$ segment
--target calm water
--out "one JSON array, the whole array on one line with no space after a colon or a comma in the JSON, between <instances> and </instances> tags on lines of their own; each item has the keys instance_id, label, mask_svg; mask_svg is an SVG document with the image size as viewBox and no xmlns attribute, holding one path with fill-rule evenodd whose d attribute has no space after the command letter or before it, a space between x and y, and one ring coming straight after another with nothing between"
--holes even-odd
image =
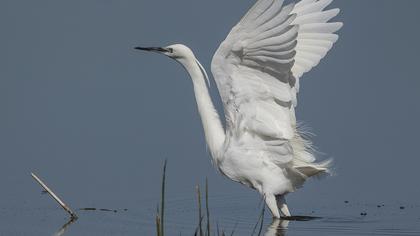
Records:
<instances>
[{"instance_id":1,"label":"calm water","mask_svg":"<svg viewBox=\"0 0 420 236\"><path fill-rule=\"evenodd\" d=\"M308 205L294 206L294 214L299 215L307 215L292 221L273 221L268 213L264 217L263 235L420 235L420 205L412 204L400 205L381 203L369 203L337 201L332 200L328 205ZM19 207L2 207L0 214L1 235L155 235L155 227L154 220L157 200L146 200L141 205L127 209L123 208L108 209L113 211L106 211L99 208L95 210L76 210L80 218L74 222L68 222L67 215L51 201L51 207L36 207L26 203ZM251 235L261 210L258 199L253 197L226 196L212 196L209 200L211 208L212 230L220 229L230 234L234 230L236 235ZM193 235L197 225L197 216L196 199L190 198L181 198L167 200L166 217L166 235ZM40 198L50 201L49 196L44 194Z\"/></svg>"}]
</instances>

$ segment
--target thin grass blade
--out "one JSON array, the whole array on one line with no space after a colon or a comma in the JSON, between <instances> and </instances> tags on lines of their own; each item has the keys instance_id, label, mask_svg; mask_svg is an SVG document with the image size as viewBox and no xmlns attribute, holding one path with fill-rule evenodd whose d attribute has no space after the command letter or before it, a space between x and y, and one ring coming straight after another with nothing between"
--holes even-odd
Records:
<instances>
[{"instance_id":1,"label":"thin grass blade","mask_svg":"<svg viewBox=\"0 0 420 236\"><path fill-rule=\"evenodd\" d=\"M202 211L201 194L200 187L198 184L196 187L197 193L198 203L199 217L198 215L199 223L199 235L202 236L203 236L202 223Z\"/></svg>"},{"instance_id":2,"label":"thin grass blade","mask_svg":"<svg viewBox=\"0 0 420 236\"><path fill-rule=\"evenodd\" d=\"M162 184L161 189L161 204L160 221L160 236L164 236L164 218L165 200L165 188L166 176L166 172L167 160L165 160L163 168Z\"/></svg>"},{"instance_id":3,"label":"thin grass blade","mask_svg":"<svg viewBox=\"0 0 420 236\"><path fill-rule=\"evenodd\" d=\"M206 202L206 206L207 222L207 236L210 236L211 232L210 234L210 214L209 209L208 192L208 180L206 177L205 193Z\"/></svg>"}]
</instances>

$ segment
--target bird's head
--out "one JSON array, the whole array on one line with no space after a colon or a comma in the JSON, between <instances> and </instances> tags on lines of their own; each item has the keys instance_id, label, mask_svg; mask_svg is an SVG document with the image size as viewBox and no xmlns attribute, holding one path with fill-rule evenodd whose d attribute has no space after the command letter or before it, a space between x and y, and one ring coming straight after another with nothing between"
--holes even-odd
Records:
<instances>
[{"instance_id":1,"label":"bird's head","mask_svg":"<svg viewBox=\"0 0 420 236\"><path fill-rule=\"evenodd\" d=\"M199 69L207 81L207 82L210 86L209 78L204 68L201 64L196 58L194 54L191 49L184 45L180 44L175 44L164 47L135 47L135 49L139 50L155 52L161 54L163 54L175 60L181 64L189 71L192 67L197 66L196 68L200 68Z\"/></svg>"},{"instance_id":2,"label":"bird's head","mask_svg":"<svg viewBox=\"0 0 420 236\"><path fill-rule=\"evenodd\" d=\"M187 46L180 44L174 44L164 47L135 47L135 49L140 50L154 52L165 55L183 64L188 61L191 60L191 61L195 61L195 57L192 51Z\"/></svg>"}]
</instances>

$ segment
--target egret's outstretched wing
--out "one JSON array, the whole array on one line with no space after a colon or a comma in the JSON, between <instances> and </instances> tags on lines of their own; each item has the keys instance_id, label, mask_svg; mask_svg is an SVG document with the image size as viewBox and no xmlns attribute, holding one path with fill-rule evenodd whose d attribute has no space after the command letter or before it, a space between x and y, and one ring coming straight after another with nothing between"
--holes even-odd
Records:
<instances>
[{"instance_id":1,"label":"egret's outstretched wing","mask_svg":"<svg viewBox=\"0 0 420 236\"><path fill-rule=\"evenodd\" d=\"M212 71L224 104L228 131L234 137L240 137L250 150L254 146L280 164L289 162L297 156L296 152L301 149L302 160L306 162L314 161L313 157L305 151L303 140L297 140L296 123L294 111L300 76L318 64L338 38L334 33L341 27L341 23L327 23L330 19L338 14L338 9L323 11L333 0L303 0L296 4L283 5L283 0L259 0L231 31L214 56L212 63Z\"/></svg>"},{"instance_id":2,"label":"egret's outstretched wing","mask_svg":"<svg viewBox=\"0 0 420 236\"><path fill-rule=\"evenodd\" d=\"M338 39L338 35L334 34L344 25L340 22L335 22L329 23L327 22L339 13L339 9L323 10L334 0L302 0L301 2L297 3L292 12L292 13L297 15L297 19L292 23L299 26L299 31L297 39L298 43L295 49L296 50L295 63L292 69L293 75L297 78L296 91L299 89L299 78L305 73L309 71L319 63L322 58L324 58L333 45Z\"/></svg>"}]
</instances>

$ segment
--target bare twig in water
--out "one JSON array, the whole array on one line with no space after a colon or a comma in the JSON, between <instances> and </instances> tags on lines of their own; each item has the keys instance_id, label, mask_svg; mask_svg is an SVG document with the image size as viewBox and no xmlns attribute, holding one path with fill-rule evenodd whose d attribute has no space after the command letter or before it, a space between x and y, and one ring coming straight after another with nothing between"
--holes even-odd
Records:
<instances>
[{"instance_id":1,"label":"bare twig in water","mask_svg":"<svg viewBox=\"0 0 420 236\"><path fill-rule=\"evenodd\" d=\"M73 219L77 219L78 217L61 199L47 186L44 182L33 173L31 173L32 176L45 190L62 208L70 214L72 220Z\"/></svg>"}]
</instances>

